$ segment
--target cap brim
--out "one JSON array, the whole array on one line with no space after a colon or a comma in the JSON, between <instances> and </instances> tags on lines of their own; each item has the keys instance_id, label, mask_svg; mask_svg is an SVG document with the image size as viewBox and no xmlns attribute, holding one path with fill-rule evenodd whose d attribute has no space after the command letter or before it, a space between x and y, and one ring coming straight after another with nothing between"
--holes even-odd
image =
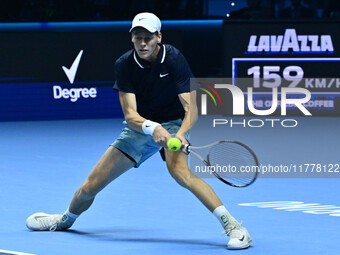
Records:
<instances>
[{"instance_id":1,"label":"cap brim","mask_svg":"<svg viewBox=\"0 0 340 255\"><path fill-rule=\"evenodd\" d=\"M152 33L154 33L158 30L150 26L144 25L139 25L139 24L134 26L128 31L131 32L134 28L139 27L141 27L146 29L147 30Z\"/></svg>"}]
</instances>

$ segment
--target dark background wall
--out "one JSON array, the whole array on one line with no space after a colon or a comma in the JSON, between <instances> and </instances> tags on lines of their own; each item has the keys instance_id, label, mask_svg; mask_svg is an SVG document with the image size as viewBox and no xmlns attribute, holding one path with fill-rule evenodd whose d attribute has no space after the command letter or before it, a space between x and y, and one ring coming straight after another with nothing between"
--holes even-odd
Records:
<instances>
[{"instance_id":1,"label":"dark background wall","mask_svg":"<svg viewBox=\"0 0 340 255\"><path fill-rule=\"evenodd\" d=\"M305 77L328 78L328 80L314 80L314 87L308 87L313 94L314 101L322 101L330 107L316 106L312 109L318 115L338 115L338 96L340 84L338 70L339 23L338 18L339 10L337 1L316 1L312 0L298 1L282 0L268 1L264 0L232 1L227 0L191 1L154 1L59 1L13 0L0 2L0 38L0 121L21 120L92 118L101 118L122 117L117 95L112 89L115 79L113 70L114 62L117 58L132 47L129 30L133 16L140 11L154 11L162 20L163 42L172 44L181 50L187 59L196 77L255 78L246 72L252 67L279 66L281 70L273 73L284 81L283 70L288 66L299 66L304 72ZM331 36L334 48L334 52L297 52L291 49L287 52L246 52L251 35L257 36L257 45L262 35L277 38L284 35L287 29L296 29L296 36L317 36L319 46L322 34ZM83 52L74 82L70 82L61 66L70 67L75 59L81 51ZM95 96L91 97L86 94L92 88L96 90ZM274 81L261 73L260 78L270 82ZM64 89L67 96L59 98L59 92ZM298 86L307 88L303 80ZM85 97L81 93L80 89L85 89ZM308 40L308 48L313 43ZM247 84L254 84L251 79Z\"/></svg>"}]
</instances>

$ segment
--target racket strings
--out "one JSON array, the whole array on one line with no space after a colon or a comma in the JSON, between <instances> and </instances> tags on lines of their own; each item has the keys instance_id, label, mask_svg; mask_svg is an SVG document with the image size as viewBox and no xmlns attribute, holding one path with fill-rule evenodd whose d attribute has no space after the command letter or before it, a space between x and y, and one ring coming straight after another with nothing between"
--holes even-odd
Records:
<instances>
[{"instance_id":1,"label":"racket strings","mask_svg":"<svg viewBox=\"0 0 340 255\"><path fill-rule=\"evenodd\" d=\"M221 142L211 147L209 154L209 162L211 166L213 171L222 178L236 185L241 186L245 186L253 181L257 174L258 169L257 168L258 164L257 160L253 154L245 147L237 143L229 142Z\"/></svg>"}]
</instances>

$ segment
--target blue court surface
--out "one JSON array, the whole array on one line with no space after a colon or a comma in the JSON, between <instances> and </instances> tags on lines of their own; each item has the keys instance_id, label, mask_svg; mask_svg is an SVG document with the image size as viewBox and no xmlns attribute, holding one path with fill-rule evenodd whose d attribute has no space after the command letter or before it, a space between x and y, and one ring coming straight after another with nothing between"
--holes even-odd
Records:
<instances>
[{"instance_id":1,"label":"blue court surface","mask_svg":"<svg viewBox=\"0 0 340 255\"><path fill-rule=\"evenodd\" d=\"M36 212L60 213L66 210L75 191L86 178L94 165L110 144L119 134L123 126L122 119L98 120L46 121L26 122L0 122L0 202L0 250L13 251L34 254L62 255L75 254L177 254L274 254L318 254L340 254L339 242L340 226L340 184L339 173L332 173L326 178L260 178L252 185L246 188L232 188L213 178L205 179L214 189L234 217L243 222L255 242L248 250L232 251L226 249L227 237L221 236L222 228L214 216L189 192L181 187L172 179L159 155L155 155L138 169L133 169L117 179L99 194L91 208L82 215L68 232L31 232L25 226L26 217ZM340 118L313 118L299 118L299 126L295 128L229 128L225 127L225 138L239 140L249 145L256 153L262 163L302 163L339 164ZM276 201L294 201L301 205L315 204L306 211L293 206L295 202L278 202ZM260 202L277 202L275 204L249 204Z\"/></svg>"}]
</instances>

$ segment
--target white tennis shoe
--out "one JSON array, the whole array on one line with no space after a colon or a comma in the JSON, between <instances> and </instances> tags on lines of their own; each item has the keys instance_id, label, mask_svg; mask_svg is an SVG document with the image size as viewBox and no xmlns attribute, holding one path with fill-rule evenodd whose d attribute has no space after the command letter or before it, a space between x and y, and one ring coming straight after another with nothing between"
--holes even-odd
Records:
<instances>
[{"instance_id":1,"label":"white tennis shoe","mask_svg":"<svg viewBox=\"0 0 340 255\"><path fill-rule=\"evenodd\" d=\"M236 250L237 249L245 249L249 247L252 243L252 240L247 230L240 224L236 224L229 227L227 227L224 233L230 237L230 239L227 245L227 248L230 249Z\"/></svg>"},{"instance_id":2,"label":"white tennis shoe","mask_svg":"<svg viewBox=\"0 0 340 255\"><path fill-rule=\"evenodd\" d=\"M65 230L68 228L66 227L62 227L63 223L64 223L68 220L68 216L65 214L55 214L53 215L40 212L41 213L36 213L28 217L26 221L26 225L30 230L43 231L48 231Z\"/></svg>"}]
</instances>

